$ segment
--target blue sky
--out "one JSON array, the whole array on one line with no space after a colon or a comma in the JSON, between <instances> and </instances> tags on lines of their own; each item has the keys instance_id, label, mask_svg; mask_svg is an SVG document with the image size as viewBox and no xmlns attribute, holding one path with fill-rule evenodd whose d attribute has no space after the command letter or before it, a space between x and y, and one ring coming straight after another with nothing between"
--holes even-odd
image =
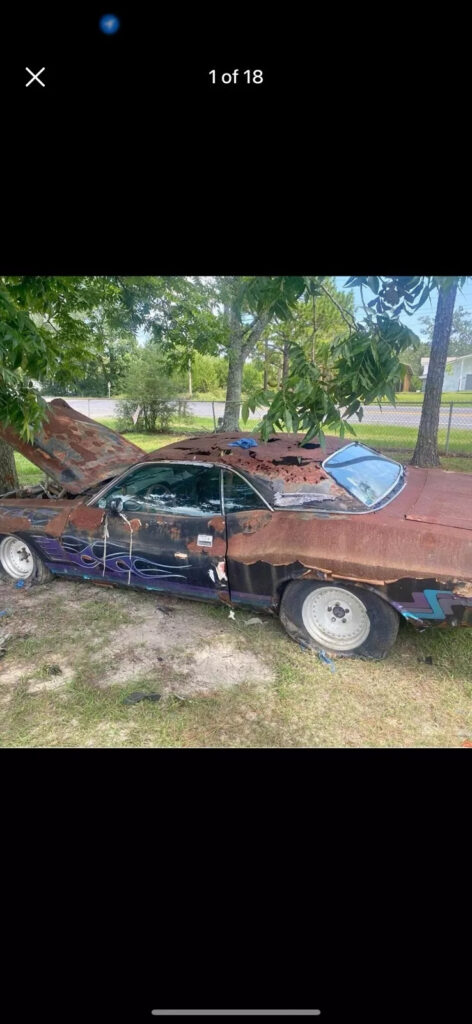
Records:
<instances>
[{"instance_id":1,"label":"blue sky","mask_svg":"<svg viewBox=\"0 0 472 1024\"><path fill-rule=\"evenodd\" d=\"M419 320L423 316L434 316L436 311L437 299L437 294L435 291L430 298L424 304L419 312L410 316L404 314L401 318L402 322L413 330L420 338L424 330ZM461 306L472 315L472 280L468 279L465 284L462 291L458 291L455 306L456 309ZM336 276L335 280L337 288L343 291L353 291L356 309L356 313L362 320L363 309L360 297L360 289L346 289L344 286L345 281L348 280L348 276ZM365 296L368 295L373 298L373 294L365 290Z\"/></svg>"}]
</instances>

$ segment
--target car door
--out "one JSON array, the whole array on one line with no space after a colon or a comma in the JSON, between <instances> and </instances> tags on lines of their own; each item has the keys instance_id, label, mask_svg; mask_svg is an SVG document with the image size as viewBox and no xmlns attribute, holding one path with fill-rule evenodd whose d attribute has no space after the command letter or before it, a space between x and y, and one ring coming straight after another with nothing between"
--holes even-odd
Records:
<instances>
[{"instance_id":1,"label":"car door","mask_svg":"<svg viewBox=\"0 0 472 1024\"><path fill-rule=\"evenodd\" d=\"M260 607L276 607L278 603L278 584L285 571L268 563L264 554L263 529L278 513L273 511L265 500L243 476L229 470L223 470L223 483L224 509L227 532L227 568L230 586L231 603Z\"/></svg>"},{"instance_id":2,"label":"car door","mask_svg":"<svg viewBox=\"0 0 472 1024\"><path fill-rule=\"evenodd\" d=\"M221 470L207 463L161 461L139 464L112 483L77 515L71 515L61 541L61 546L72 567L69 572L91 578L175 593L179 595L212 600L228 598L228 582L226 570L226 532L224 518L221 513ZM98 527L86 524L88 508L91 520L101 508L106 513Z\"/></svg>"}]
</instances>

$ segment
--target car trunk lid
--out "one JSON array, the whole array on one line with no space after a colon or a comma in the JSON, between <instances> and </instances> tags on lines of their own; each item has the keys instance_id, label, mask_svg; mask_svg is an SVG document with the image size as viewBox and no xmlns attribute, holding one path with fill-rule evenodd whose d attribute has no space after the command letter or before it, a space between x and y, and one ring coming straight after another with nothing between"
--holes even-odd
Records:
<instances>
[{"instance_id":1,"label":"car trunk lid","mask_svg":"<svg viewBox=\"0 0 472 1024\"><path fill-rule=\"evenodd\" d=\"M428 469L422 490L406 514L406 519L437 525L453 527L472 531L472 475L463 473L452 472L439 469Z\"/></svg>"}]
</instances>

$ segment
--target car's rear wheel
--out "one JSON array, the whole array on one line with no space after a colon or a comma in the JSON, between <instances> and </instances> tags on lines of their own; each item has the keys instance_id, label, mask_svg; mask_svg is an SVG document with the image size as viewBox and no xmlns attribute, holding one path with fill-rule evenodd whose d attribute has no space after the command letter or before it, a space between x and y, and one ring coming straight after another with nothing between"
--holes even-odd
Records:
<instances>
[{"instance_id":1,"label":"car's rear wheel","mask_svg":"<svg viewBox=\"0 0 472 1024\"><path fill-rule=\"evenodd\" d=\"M387 602L371 591L342 583L321 583L310 581L292 581L285 589L281 603L280 616L283 625L291 637L297 641L301 641L316 649L346 657L353 656L375 659L384 658L396 640L399 623L399 615Z\"/></svg>"},{"instance_id":2,"label":"car's rear wheel","mask_svg":"<svg viewBox=\"0 0 472 1024\"><path fill-rule=\"evenodd\" d=\"M45 582L53 578L53 574L47 568L30 545L21 538L14 535L7 535L0 538L0 568L3 576L16 581L21 580L25 582Z\"/></svg>"}]
</instances>

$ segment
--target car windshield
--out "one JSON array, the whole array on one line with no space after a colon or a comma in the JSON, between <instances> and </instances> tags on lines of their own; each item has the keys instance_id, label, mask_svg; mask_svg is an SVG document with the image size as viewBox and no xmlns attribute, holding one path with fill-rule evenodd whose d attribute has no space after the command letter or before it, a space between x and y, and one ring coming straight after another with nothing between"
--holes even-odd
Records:
<instances>
[{"instance_id":1,"label":"car windshield","mask_svg":"<svg viewBox=\"0 0 472 1024\"><path fill-rule=\"evenodd\" d=\"M331 455L323 462L323 466L339 485L343 487L352 495L368 507L375 505L391 492L403 475L403 466L375 452L361 444L353 443L337 451Z\"/></svg>"}]
</instances>

